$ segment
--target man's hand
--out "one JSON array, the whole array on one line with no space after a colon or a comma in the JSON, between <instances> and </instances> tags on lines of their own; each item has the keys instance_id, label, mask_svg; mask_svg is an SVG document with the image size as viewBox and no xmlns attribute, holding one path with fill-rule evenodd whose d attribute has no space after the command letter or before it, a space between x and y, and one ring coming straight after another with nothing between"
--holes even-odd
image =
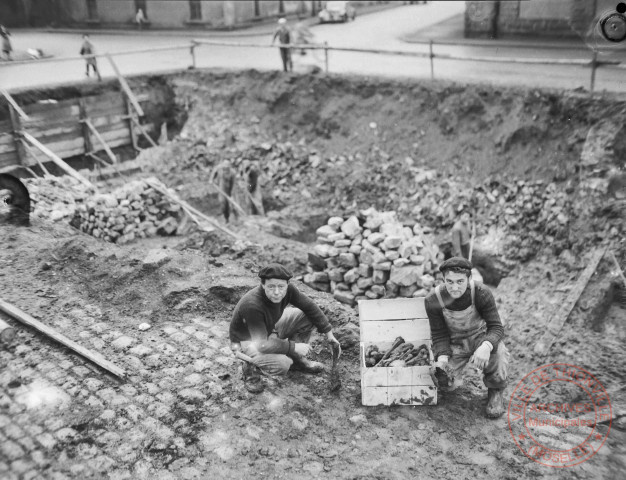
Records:
<instances>
[{"instance_id":1,"label":"man's hand","mask_svg":"<svg viewBox=\"0 0 626 480\"><path fill-rule=\"evenodd\" d=\"M310 345L306 343L295 343L294 351L298 356L305 357L307 356L311 349Z\"/></svg>"},{"instance_id":2,"label":"man's hand","mask_svg":"<svg viewBox=\"0 0 626 480\"><path fill-rule=\"evenodd\" d=\"M328 341L335 344L340 345L340 342L337 340L332 331L328 331L326 335Z\"/></svg>"},{"instance_id":3,"label":"man's hand","mask_svg":"<svg viewBox=\"0 0 626 480\"><path fill-rule=\"evenodd\" d=\"M436 367L443 369L448 365L449 357L446 355L440 355L434 365Z\"/></svg>"},{"instance_id":4,"label":"man's hand","mask_svg":"<svg viewBox=\"0 0 626 480\"><path fill-rule=\"evenodd\" d=\"M490 355L493 348L490 342L484 341L481 346L476 349L473 355L470 359L470 362L474 364L478 369L484 369L487 365L489 361Z\"/></svg>"}]
</instances>

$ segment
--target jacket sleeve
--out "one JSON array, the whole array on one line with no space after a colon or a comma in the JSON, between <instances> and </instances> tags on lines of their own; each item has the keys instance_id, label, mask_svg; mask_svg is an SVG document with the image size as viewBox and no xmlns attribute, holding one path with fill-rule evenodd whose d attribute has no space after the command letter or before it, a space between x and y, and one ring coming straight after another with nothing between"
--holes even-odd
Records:
<instances>
[{"instance_id":1,"label":"jacket sleeve","mask_svg":"<svg viewBox=\"0 0 626 480\"><path fill-rule=\"evenodd\" d=\"M492 293L490 290L482 285L477 285L476 298L476 307L478 312L485 321L487 326L487 332L484 339L490 342L493 346L492 353L497 351L497 347L504 337L504 328L498 312L496 303Z\"/></svg>"},{"instance_id":2,"label":"jacket sleeve","mask_svg":"<svg viewBox=\"0 0 626 480\"><path fill-rule=\"evenodd\" d=\"M300 309L317 329L318 332L323 334L332 330L332 327L328 319L316 303L312 301L309 297L299 291L293 284L289 284L289 289L288 293L289 297L289 303L295 307Z\"/></svg>"},{"instance_id":3,"label":"jacket sleeve","mask_svg":"<svg viewBox=\"0 0 626 480\"><path fill-rule=\"evenodd\" d=\"M269 354L292 354L295 346L294 342L284 339L274 338L276 337L269 338L269 333L266 327L263 314L260 310L253 307L242 308L241 314L248 329L252 342L254 342L257 349L260 353Z\"/></svg>"},{"instance_id":4,"label":"jacket sleeve","mask_svg":"<svg viewBox=\"0 0 626 480\"><path fill-rule=\"evenodd\" d=\"M440 355L452 356L452 352L450 344L450 337L448 329L445 322L442 309L435 294L431 294L425 301L426 311L430 325L433 353L436 361Z\"/></svg>"}]
</instances>

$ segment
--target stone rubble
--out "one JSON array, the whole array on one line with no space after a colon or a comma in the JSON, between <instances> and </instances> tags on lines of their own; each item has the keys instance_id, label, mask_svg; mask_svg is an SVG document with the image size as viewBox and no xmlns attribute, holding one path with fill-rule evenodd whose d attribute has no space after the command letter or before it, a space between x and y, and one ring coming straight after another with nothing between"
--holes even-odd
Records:
<instances>
[{"instance_id":1,"label":"stone rubble","mask_svg":"<svg viewBox=\"0 0 626 480\"><path fill-rule=\"evenodd\" d=\"M395 212L378 212L374 207L360 212L361 219L355 215L348 218L331 217L326 224L317 229L317 243L308 256L308 273L302 278L305 284L317 290L332 293L337 300L353 306L358 300L403 297L424 297L435 286L438 266L443 259L443 255L418 223L410 227L398 221Z\"/></svg>"}]
</instances>

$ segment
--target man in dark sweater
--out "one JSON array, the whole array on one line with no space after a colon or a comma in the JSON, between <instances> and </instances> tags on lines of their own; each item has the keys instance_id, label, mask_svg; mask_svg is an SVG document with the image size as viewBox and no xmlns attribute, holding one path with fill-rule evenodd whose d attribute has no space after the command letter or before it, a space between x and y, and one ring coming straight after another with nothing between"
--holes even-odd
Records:
<instances>
[{"instance_id":1,"label":"man in dark sweater","mask_svg":"<svg viewBox=\"0 0 626 480\"><path fill-rule=\"evenodd\" d=\"M444 277L444 285L437 286L425 299L425 305L430 324L433 347L437 367L451 370L457 387L464 367L470 362L484 373L484 382L488 389L487 418L499 418L504 412L503 392L506 386L509 354L503 342L504 330L492 293L483 285L470 279L472 266L467 259L460 257L452 257L441 264L440 269Z\"/></svg>"},{"instance_id":2,"label":"man in dark sweater","mask_svg":"<svg viewBox=\"0 0 626 480\"><path fill-rule=\"evenodd\" d=\"M272 39L272 46L278 37L281 47L279 48L284 72L293 71L293 67L291 55L291 51L288 45L291 43L291 33L289 28L287 27L285 18L280 18L278 21L279 27L275 32Z\"/></svg>"},{"instance_id":3,"label":"man in dark sweater","mask_svg":"<svg viewBox=\"0 0 626 480\"><path fill-rule=\"evenodd\" d=\"M285 267L277 263L273 263L259 270L261 285L247 292L238 302L233 313L229 333L232 349L241 351L253 359L254 364L245 363L243 374L246 387L251 393L258 393L264 389L259 370L269 375L284 375L290 368L310 373L320 373L323 369L323 364L306 359L311 347L308 343L311 334L314 329L327 337L328 341L340 344L333 334L332 328L326 316L316 304L289 282L292 275Z\"/></svg>"}]
</instances>

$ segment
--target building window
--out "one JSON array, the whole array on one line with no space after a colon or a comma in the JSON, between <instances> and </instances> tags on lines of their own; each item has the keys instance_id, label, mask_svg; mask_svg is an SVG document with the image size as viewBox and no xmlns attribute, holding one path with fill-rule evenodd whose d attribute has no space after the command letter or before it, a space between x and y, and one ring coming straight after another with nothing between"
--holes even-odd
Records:
<instances>
[{"instance_id":1,"label":"building window","mask_svg":"<svg viewBox=\"0 0 626 480\"><path fill-rule=\"evenodd\" d=\"M190 13L190 19L193 20L202 20L202 16L201 1L199 0L191 0L189 1Z\"/></svg>"},{"instance_id":2,"label":"building window","mask_svg":"<svg viewBox=\"0 0 626 480\"><path fill-rule=\"evenodd\" d=\"M97 4L97 0L86 0L87 10L87 15L89 20L97 20L98 18Z\"/></svg>"},{"instance_id":3,"label":"building window","mask_svg":"<svg viewBox=\"0 0 626 480\"><path fill-rule=\"evenodd\" d=\"M147 13L148 15L147 8L147 1L145 0L135 0L135 10L137 13L138 9L142 9L144 15L147 19Z\"/></svg>"}]
</instances>

